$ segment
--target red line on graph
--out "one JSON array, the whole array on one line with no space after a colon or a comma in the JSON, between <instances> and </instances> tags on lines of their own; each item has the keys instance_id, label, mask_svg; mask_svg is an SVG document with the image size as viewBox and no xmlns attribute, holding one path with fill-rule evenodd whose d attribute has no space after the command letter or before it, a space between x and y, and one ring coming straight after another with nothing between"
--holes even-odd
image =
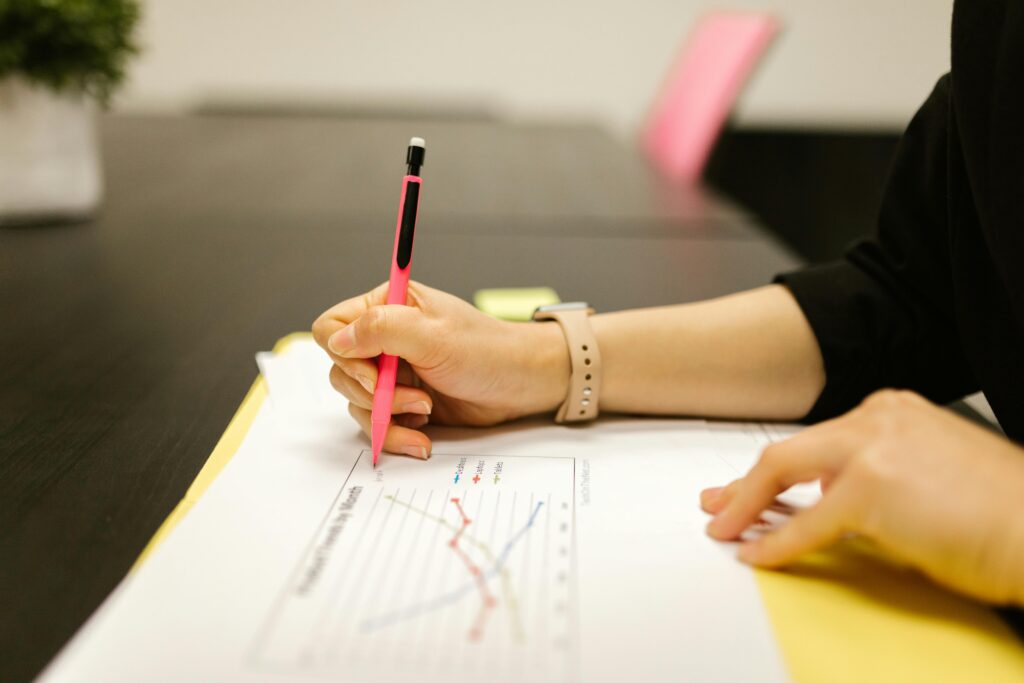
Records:
<instances>
[{"instance_id":1,"label":"red line on graph","mask_svg":"<svg viewBox=\"0 0 1024 683\"><path fill-rule=\"evenodd\" d=\"M448 544L464 563L468 572L474 579L480 594L481 604L476 617L468 635L470 640L475 641L480 640L490 611L497 605L497 600L490 591L485 577L479 566L475 564L459 544L462 534L472 521L465 513L459 498L452 498L451 501L455 506L461 518L461 525L450 540Z\"/></svg>"}]
</instances>

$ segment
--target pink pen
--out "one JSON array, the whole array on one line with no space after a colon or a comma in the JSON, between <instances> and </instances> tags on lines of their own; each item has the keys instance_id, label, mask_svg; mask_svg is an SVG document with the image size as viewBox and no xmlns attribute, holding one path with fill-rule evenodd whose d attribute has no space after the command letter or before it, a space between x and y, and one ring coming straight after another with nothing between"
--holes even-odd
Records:
<instances>
[{"instance_id":1,"label":"pink pen","mask_svg":"<svg viewBox=\"0 0 1024 683\"><path fill-rule=\"evenodd\" d=\"M389 281L387 305L405 305L411 268L413 242L422 182L420 167L424 164L425 152L424 138L412 137L407 150L408 171L403 180ZM381 353L378 365L379 371L374 396L371 418L371 439L374 467L377 463L391 418L391 408L393 400L397 373L398 357Z\"/></svg>"}]
</instances>

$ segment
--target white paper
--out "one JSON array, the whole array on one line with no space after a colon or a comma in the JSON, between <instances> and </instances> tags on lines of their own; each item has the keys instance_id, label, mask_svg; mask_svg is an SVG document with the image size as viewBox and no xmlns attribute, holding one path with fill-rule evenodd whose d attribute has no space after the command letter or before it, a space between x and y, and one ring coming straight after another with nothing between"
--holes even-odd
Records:
<instances>
[{"instance_id":1,"label":"white paper","mask_svg":"<svg viewBox=\"0 0 1024 683\"><path fill-rule=\"evenodd\" d=\"M332 679L350 681L580 681L664 680L685 681L787 680L751 570L735 560L733 545L713 542L703 531L708 519L697 504L700 489L734 480L753 464L761 447L794 431L774 426L646 419L605 419L585 427L562 427L538 420L487 430L428 428L435 450L430 462L386 455L376 470L369 464L368 445L347 414L344 401L326 386L330 363L311 342L298 341L280 355L260 354L258 361L270 392L238 452L186 517L137 572L128 577L45 672L45 681L268 681Z\"/></svg>"}]
</instances>

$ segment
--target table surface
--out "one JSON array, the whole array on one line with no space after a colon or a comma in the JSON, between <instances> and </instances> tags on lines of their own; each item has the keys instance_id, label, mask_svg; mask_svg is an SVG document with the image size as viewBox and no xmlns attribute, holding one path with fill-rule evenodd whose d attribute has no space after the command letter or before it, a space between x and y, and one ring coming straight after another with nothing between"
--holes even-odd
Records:
<instances>
[{"instance_id":1,"label":"table surface","mask_svg":"<svg viewBox=\"0 0 1024 683\"><path fill-rule=\"evenodd\" d=\"M0 528L0 681L28 680L40 670L122 579L147 541L185 492L257 374L253 356L290 331L306 329L317 314L337 301L370 288L386 277L406 141L413 133L428 139L425 190L417 238L416 279L467 298L482 287L551 285L566 299L586 299L601 311L695 300L758 285L798 263L737 206L704 190L672 187L652 174L635 151L594 127L575 125L514 125L497 122L411 122L289 117L163 117L107 116L101 126L107 188L103 215L86 224L0 230Z\"/></svg>"}]
</instances>

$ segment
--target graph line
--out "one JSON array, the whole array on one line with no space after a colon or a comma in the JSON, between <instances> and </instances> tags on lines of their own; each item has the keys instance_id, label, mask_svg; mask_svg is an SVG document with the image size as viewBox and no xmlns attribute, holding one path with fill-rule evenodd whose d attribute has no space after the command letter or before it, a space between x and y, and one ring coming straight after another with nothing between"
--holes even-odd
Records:
<instances>
[{"instance_id":1,"label":"graph line","mask_svg":"<svg viewBox=\"0 0 1024 683\"><path fill-rule=\"evenodd\" d=\"M497 601L492 594L482 571L459 544L460 538L472 521L466 514L459 498L450 498L461 518L461 525L449 542L449 546L460 557L474 581L480 594L481 604L474 623L469 632L469 640L481 640L489 612L497 606Z\"/></svg>"},{"instance_id":2,"label":"graph line","mask_svg":"<svg viewBox=\"0 0 1024 683\"><path fill-rule=\"evenodd\" d=\"M361 624L362 631L371 631L388 627L400 622L416 618L424 614L451 606L477 590L477 580L475 579L432 599L416 603L407 607L364 620ZM479 548L492 563L492 567L482 574L482 578L485 582L506 571L505 566L512 551L517 544L533 526L544 502L537 503L527 521L505 544L501 552L496 555L487 545L465 534L465 538ZM444 519L433 515L428 512L396 500L393 501L459 533L460 529ZM510 601L510 609L515 603L514 596Z\"/></svg>"}]
</instances>

